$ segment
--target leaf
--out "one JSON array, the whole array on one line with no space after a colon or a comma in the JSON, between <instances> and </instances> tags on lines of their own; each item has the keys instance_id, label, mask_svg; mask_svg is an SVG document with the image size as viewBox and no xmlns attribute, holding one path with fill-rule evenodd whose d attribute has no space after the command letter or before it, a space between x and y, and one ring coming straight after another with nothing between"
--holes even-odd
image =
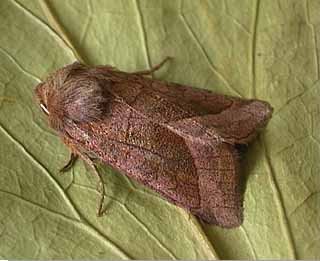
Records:
<instances>
[{"instance_id":1,"label":"leaf","mask_svg":"<svg viewBox=\"0 0 320 261\"><path fill-rule=\"evenodd\" d=\"M266 1L252 0L198 1L184 0L160 1L156 0L118 1L52 1L2 0L0 6L0 132L0 218L0 258L51 259L55 258L172 259L238 259L287 258L320 259L319 177L320 133L320 96L319 65L320 35L319 0ZM173 62L156 74L158 78L208 89L217 92L249 98L258 98L269 101L276 110L267 128L251 147L244 163L244 175L247 180L245 198L245 222L239 229L227 230L200 223L185 211L166 202L158 195L105 166L100 166L99 171L103 172L107 191L107 215L100 219L95 216L98 196L95 178L80 161L70 173L59 175L58 170L68 158L68 150L46 123L33 99L33 91L36 84L50 72L79 58L90 64L111 64L122 70L133 71L149 68L162 60L166 56L174 56Z\"/></svg>"}]
</instances>

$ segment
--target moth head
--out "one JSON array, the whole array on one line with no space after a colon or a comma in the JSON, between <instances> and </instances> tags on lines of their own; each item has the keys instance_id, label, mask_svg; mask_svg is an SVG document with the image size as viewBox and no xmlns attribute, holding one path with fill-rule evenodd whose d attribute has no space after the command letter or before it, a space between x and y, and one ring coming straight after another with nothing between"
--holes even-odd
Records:
<instances>
[{"instance_id":1,"label":"moth head","mask_svg":"<svg viewBox=\"0 0 320 261\"><path fill-rule=\"evenodd\" d=\"M91 68L84 65L78 62L76 62L60 69L50 75L47 79L36 86L35 93L40 108L45 114L48 117L51 127L59 131L64 131L67 126L74 123L85 123L98 120L102 117L104 110L106 101L102 87L99 81L92 72Z\"/></svg>"},{"instance_id":2,"label":"moth head","mask_svg":"<svg viewBox=\"0 0 320 261\"><path fill-rule=\"evenodd\" d=\"M45 113L48 117L50 113L47 108L47 95L46 91L48 90L47 83L43 82L39 84L36 87L35 91L37 100L39 104L40 108L44 114Z\"/></svg>"}]
</instances>

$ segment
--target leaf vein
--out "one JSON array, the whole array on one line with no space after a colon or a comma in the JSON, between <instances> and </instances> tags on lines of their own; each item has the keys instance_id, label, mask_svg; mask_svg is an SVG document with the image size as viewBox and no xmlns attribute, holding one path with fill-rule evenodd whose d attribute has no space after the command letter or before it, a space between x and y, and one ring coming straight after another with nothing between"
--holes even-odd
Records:
<instances>
[{"instance_id":1,"label":"leaf vein","mask_svg":"<svg viewBox=\"0 0 320 261\"><path fill-rule=\"evenodd\" d=\"M54 185L55 187L63 198L68 206L69 206L73 214L76 218L80 220L81 219L81 215L80 214L70 199L65 193L62 187L61 186L44 166L26 149L17 139L13 137L13 135L8 132L2 125L0 125L0 129L7 138L20 149L20 150L34 165L35 166L39 168Z\"/></svg>"},{"instance_id":2,"label":"leaf vein","mask_svg":"<svg viewBox=\"0 0 320 261\"><path fill-rule=\"evenodd\" d=\"M58 43L62 46L68 48L66 49L72 53L72 57L76 57L74 51L57 33L38 17L25 7L21 4L15 0L11 0L11 2L25 14L29 17L33 19L34 23L35 22L45 29L53 38L57 40Z\"/></svg>"},{"instance_id":3,"label":"leaf vein","mask_svg":"<svg viewBox=\"0 0 320 261\"><path fill-rule=\"evenodd\" d=\"M183 0L180 0L179 15L180 16L182 21L190 35L193 40L195 41L196 45L200 51L207 62L212 72L220 78L220 79L229 90L237 95L237 96L242 97L242 95L234 88L230 85L230 84L225 78L217 69L214 65L210 58L205 49L201 44L199 40L188 22L183 12Z\"/></svg>"},{"instance_id":4,"label":"leaf vein","mask_svg":"<svg viewBox=\"0 0 320 261\"><path fill-rule=\"evenodd\" d=\"M152 68L151 63L150 53L148 48L147 39L143 17L140 8L139 1L137 0L135 2L134 0L135 6L135 8L137 15L138 22L140 30L140 34L141 38L144 48L144 53L148 68Z\"/></svg>"},{"instance_id":5,"label":"leaf vein","mask_svg":"<svg viewBox=\"0 0 320 261\"><path fill-rule=\"evenodd\" d=\"M78 221L80 220L73 219L60 213L53 211L42 206L34 202L30 201L15 194L7 191L0 190L0 194L2 193L15 198L16 199L22 202L39 208L49 214L57 217L61 219L66 222L78 227L87 232L96 238L100 240L108 247L116 252L121 258L126 259L133 259L129 256L114 243L108 238L97 230L90 224L84 220L83 221L85 222Z\"/></svg>"},{"instance_id":6,"label":"leaf vein","mask_svg":"<svg viewBox=\"0 0 320 261\"><path fill-rule=\"evenodd\" d=\"M278 185L275 176L275 171L272 166L270 157L269 156L269 152L266 146L265 142L263 138L260 138L260 142L261 146L262 147L264 152L263 153L265 158L266 168L269 174L268 176L271 187L279 215L282 228L284 232L285 237L287 238L289 255L288 259L297 259L297 253L296 253L294 241L292 232L290 226L287 214L285 210L284 205L283 199Z\"/></svg>"}]
</instances>

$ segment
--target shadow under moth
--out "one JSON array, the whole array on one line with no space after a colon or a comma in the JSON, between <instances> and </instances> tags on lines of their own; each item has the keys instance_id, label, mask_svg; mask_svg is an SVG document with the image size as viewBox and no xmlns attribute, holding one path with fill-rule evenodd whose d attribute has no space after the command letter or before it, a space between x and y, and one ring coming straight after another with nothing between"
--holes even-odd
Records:
<instances>
[{"instance_id":1,"label":"shadow under moth","mask_svg":"<svg viewBox=\"0 0 320 261\"><path fill-rule=\"evenodd\" d=\"M109 165L157 192L173 204L184 208L208 223L230 228L238 226L243 222L243 192L241 187L240 158L242 151L256 136L258 131L266 125L272 114L272 107L266 102L254 99L242 99L213 93L209 91L153 79L148 77L165 63L166 58L163 62L149 70L131 73L120 71L110 66L98 66L92 67L76 62L58 70L37 86L35 92L40 106L48 118L49 123L71 150L71 159L61 171L67 171L79 157L91 166L102 182L100 174L94 166L98 160ZM97 215L103 214L104 186L101 182L101 197Z\"/></svg>"}]
</instances>

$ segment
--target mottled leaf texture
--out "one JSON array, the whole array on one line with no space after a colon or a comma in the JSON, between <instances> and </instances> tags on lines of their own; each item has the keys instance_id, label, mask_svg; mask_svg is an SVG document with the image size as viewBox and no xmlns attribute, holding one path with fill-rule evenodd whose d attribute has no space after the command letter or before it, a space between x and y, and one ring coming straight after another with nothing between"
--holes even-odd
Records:
<instances>
[{"instance_id":1,"label":"mottled leaf texture","mask_svg":"<svg viewBox=\"0 0 320 261\"><path fill-rule=\"evenodd\" d=\"M246 145L257 135L257 131L265 126L272 114L272 108L268 103L257 100L245 100L216 94L206 91L147 78L138 73L128 73L119 71L109 66L88 67L77 62L58 70L35 89L40 106L48 117L51 127L57 131L73 153L88 161L100 160L159 193L165 198L177 205L186 208L206 222L224 227L235 227L241 225L243 218L243 198L241 185L239 145Z\"/></svg>"},{"instance_id":2,"label":"mottled leaf texture","mask_svg":"<svg viewBox=\"0 0 320 261\"><path fill-rule=\"evenodd\" d=\"M0 0L0 258L5 259L127 259L320 259L320 192L320 163L320 87L319 80L320 4L318 0L200 0L128 0L124 1L104 0L71 0L65 1L43 0ZM88 65L109 64L128 72L149 69L167 56L174 59L154 74L154 78L209 90L215 93L268 101L274 109L273 115L267 126L250 146L242 162L242 173L246 179L246 190L244 196L244 222L239 228L225 229L200 222L186 211L162 199L158 194L108 167L99 165L98 170L103 176L107 195L105 199L106 215L99 218L95 217L98 198L97 179L81 160L68 173L60 174L59 169L68 161L69 150L46 122L34 100L34 87L50 73L79 59ZM239 145L241 151L246 147Z\"/></svg>"}]
</instances>

